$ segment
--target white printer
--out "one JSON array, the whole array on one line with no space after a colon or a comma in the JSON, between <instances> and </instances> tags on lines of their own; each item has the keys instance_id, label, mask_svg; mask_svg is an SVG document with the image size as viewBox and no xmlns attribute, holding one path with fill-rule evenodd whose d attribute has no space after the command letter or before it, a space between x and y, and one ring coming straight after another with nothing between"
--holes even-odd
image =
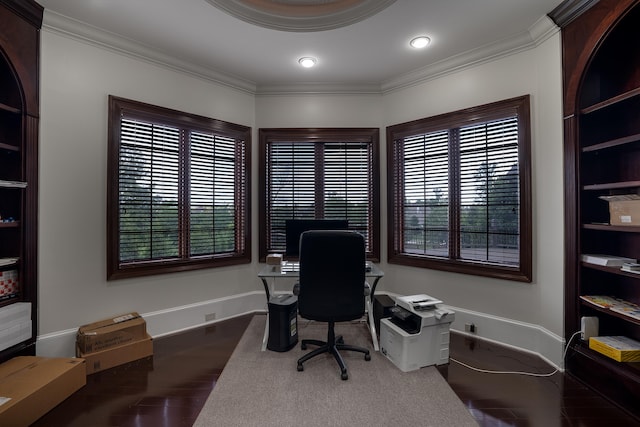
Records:
<instances>
[{"instance_id":1,"label":"white printer","mask_svg":"<svg viewBox=\"0 0 640 427\"><path fill-rule=\"evenodd\" d=\"M442 301L423 294L409 296L397 297L395 306L391 308L392 317L380 320L380 351L400 369L404 372L415 370L425 366L446 364L449 360L449 336L450 326L455 317L455 313L442 305Z\"/></svg>"}]
</instances>

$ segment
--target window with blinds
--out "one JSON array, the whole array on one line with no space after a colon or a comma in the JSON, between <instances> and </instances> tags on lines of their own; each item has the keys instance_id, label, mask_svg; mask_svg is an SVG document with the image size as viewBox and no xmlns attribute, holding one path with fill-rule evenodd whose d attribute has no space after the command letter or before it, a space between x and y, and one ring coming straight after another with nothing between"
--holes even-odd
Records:
<instances>
[{"instance_id":1,"label":"window with blinds","mask_svg":"<svg viewBox=\"0 0 640 427\"><path fill-rule=\"evenodd\" d=\"M110 96L108 231L108 277L111 279L250 262L249 222L249 164L250 128L240 126Z\"/></svg>"},{"instance_id":2,"label":"window with blinds","mask_svg":"<svg viewBox=\"0 0 640 427\"><path fill-rule=\"evenodd\" d=\"M371 259L379 258L379 233L377 229L379 206L379 197L377 167L379 129L260 129L260 183L262 196L260 202L260 255L261 259L269 253L282 253L285 249L285 223L287 219L347 219L350 229L358 231L365 236L368 255Z\"/></svg>"},{"instance_id":3,"label":"window with blinds","mask_svg":"<svg viewBox=\"0 0 640 427\"><path fill-rule=\"evenodd\" d=\"M389 185L389 262L531 282L530 135L529 97L525 96L409 123L392 126L387 129Z\"/></svg>"}]
</instances>

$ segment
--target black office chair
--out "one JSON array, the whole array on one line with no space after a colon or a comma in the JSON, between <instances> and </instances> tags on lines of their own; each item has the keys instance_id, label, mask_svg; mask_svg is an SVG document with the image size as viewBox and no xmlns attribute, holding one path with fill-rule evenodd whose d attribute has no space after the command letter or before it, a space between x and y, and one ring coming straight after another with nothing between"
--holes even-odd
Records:
<instances>
[{"instance_id":1,"label":"black office chair","mask_svg":"<svg viewBox=\"0 0 640 427\"><path fill-rule=\"evenodd\" d=\"M304 351L309 344L320 346L299 359L297 363L297 371L304 371L303 363L319 354L332 353L340 368L342 380L348 380L347 368L339 350L354 351L364 353L366 362L371 359L368 349L344 344L341 336L335 337L334 323L360 319L365 313L365 245L363 236L357 232L344 230L315 230L305 232L301 235L299 261L299 284L295 287L298 298L298 308L300 316L306 319L324 322L328 322L327 341L311 340L302 340L301 347Z\"/></svg>"}]
</instances>

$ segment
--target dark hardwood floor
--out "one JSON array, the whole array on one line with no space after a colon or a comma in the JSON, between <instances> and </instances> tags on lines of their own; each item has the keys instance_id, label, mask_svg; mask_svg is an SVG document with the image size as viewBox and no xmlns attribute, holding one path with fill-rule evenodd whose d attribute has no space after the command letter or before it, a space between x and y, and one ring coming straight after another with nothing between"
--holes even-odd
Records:
<instances>
[{"instance_id":1,"label":"dark hardwood floor","mask_svg":"<svg viewBox=\"0 0 640 427\"><path fill-rule=\"evenodd\" d=\"M252 316L248 315L189 331L154 340L154 358L144 359L88 376L86 385L35 423L35 427L179 427L192 425ZM438 369L481 426L574 427L588 427L603 426L627 427L640 426L640 421L631 417L594 392L561 373L557 373L550 377L536 377L506 374L492 374L476 372L453 362ZM506 371L551 372L552 368L539 358L504 347L452 333L450 351L451 358L482 369Z\"/></svg>"}]
</instances>

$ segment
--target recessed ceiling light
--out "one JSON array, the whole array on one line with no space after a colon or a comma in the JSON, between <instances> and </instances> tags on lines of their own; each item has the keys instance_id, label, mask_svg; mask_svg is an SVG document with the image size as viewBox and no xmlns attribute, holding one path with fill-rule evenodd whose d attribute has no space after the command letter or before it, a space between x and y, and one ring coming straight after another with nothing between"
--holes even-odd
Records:
<instances>
[{"instance_id":1,"label":"recessed ceiling light","mask_svg":"<svg viewBox=\"0 0 640 427\"><path fill-rule=\"evenodd\" d=\"M298 60L298 61L300 65L306 68L310 68L314 66L317 62L317 60L315 58L311 57L303 57Z\"/></svg>"},{"instance_id":2,"label":"recessed ceiling light","mask_svg":"<svg viewBox=\"0 0 640 427\"><path fill-rule=\"evenodd\" d=\"M418 49L423 48L429 45L431 41L430 37L424 36L420 36L415 38L410 41L410 45L414 48Z\"/></svg>"}]
</instances>

